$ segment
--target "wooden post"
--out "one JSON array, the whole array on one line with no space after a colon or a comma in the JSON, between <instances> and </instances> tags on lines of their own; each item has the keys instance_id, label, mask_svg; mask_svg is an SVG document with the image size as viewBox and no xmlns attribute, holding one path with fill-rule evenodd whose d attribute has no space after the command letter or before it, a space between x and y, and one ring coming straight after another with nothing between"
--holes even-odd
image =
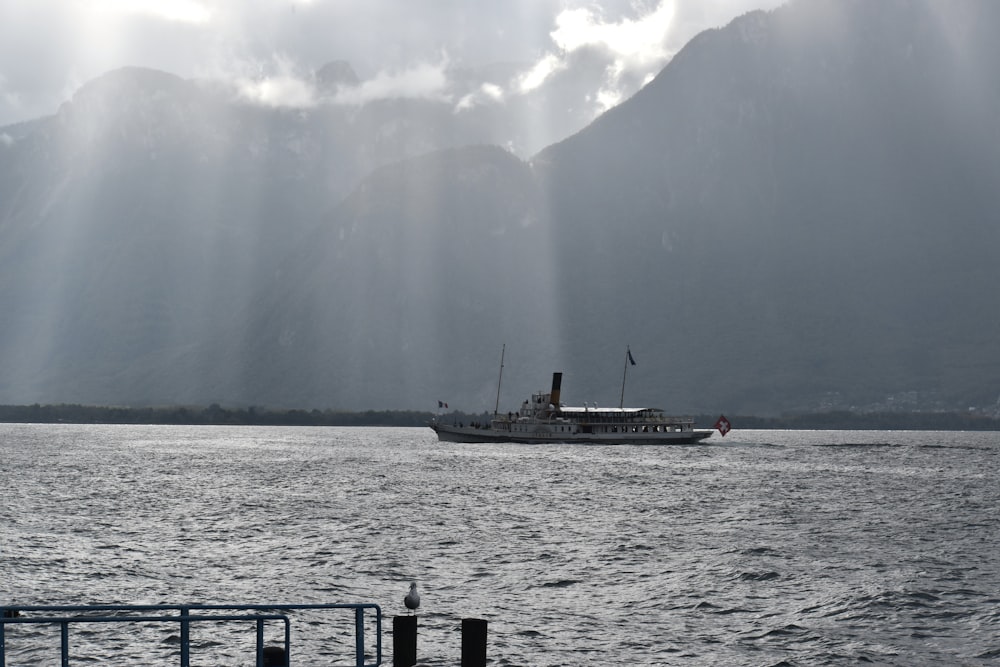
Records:
<instances>
[{"instance_id":1,"label":"wooden post","mask_svg":"<svg viewBox=\"0 0 1000 667\"><path fill-rule=\"evenodd\" d=\"M283 647L273 646L268 646L263 648L263 667L288 667L287 657Z\"/></svg>"},{"instance_id":2,"label":"wooden post","mask_svg":"<svg viewBox=\"0 0 1000 667\"><path fill-rule=\"evenodd\" d=\"M406 616L394 616L393 621L393 667L411 667L417 663L417 616L413 615Z\"/></svg>"},{"instance_id":3,"label":"wooden post","mask_svg":"<svg viewBox=\"0 0 1000 667\"><path fill-rule=\"evenodd\" d=\"M487 639L487 623L486 619L464 618L462 622L461 667L486 667Z\"/></svg>"}]
</instances>

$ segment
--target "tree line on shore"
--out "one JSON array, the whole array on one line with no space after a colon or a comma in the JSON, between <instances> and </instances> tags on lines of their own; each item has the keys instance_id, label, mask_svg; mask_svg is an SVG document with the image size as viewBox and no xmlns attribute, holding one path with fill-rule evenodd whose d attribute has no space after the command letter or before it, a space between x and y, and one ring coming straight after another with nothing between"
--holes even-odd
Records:
<instances>
[{"instance_id":1,"label":"tree line on shore","mask_svg":"<svg viewBox=\"0 0 1000 667\"><path fill-rule=\"evenodd\" d=\"M255 407L225 408L216 403L206 407L186 406L142 407L90 406L73 404L0 406L0 423L137 424L192 425L359 426L424 426L434 416L429 412L388 410L352 412L328 410L306 410L298 409L278 410Z\"/></svg>"},{"instance_id":2,"label":"tree line on shore","mask_svg":"<svg viewBox=\"0 0 1000 667\"><path fill-rule=\"evenodd\" d=\"M150 424L179 425L340 426L381 426L422 427L436 417L451 423L489 422L491 414L454 411L440 416L428 411L372 410L355 412L331 410L271 409L257 407L227 408L215 403L206 407L186 406L146 407L90 406L76 404L36 405L0 405L0 423ZM979 414L954 412L895 412L861 413L839 411L766 417L744 416L729 417L734 429L909 430L951 430L1000 431L1000 419ZM716 416L703 415L695 417L696 423L704 429L715 423Z\"/></svg>"},{"instance_id":3,"label":"tree line on shore","mask_svg":"<svg viewBox=\"0 0 1000 667\"><path fill-rule=\"evenodd\" d=\"M739 417L730 419L734 429L843 430L991 431L1000 430L1000 419L975 413L951 412L866 412L832 411L817 413L808 413L770 417ZM706 416L697 420L703 424L715 422Z\"/></svg>"}]
</instances>

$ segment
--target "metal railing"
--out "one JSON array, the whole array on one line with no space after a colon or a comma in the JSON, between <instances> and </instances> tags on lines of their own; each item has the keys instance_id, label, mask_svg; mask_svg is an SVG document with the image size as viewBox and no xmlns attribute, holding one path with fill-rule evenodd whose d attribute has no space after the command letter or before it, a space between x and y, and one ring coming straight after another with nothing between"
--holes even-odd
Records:
<instances>
[{"instance_id":1,"label":"metal railing","mask_svg":"<svg viewBox=\"0 0 1000 667\"><path fill-rule=\"evenodd\" d=\"M378 604L362 603L355 604L214 605L197 604L175 605L72 605L40 606L16 605L0 606L0 667L6 667L6 638L8 625L37 624L57 625L60 629L62 667L70 667L70 624L113 623L154 623L179 624L180 630L179 654L180 667L190 667L191 653L190 627L192 623L213 622L254 622L256 626L256 667L264 667L264 637L265 621L281 622L284 629L283 649L285 667L291 664L291 622L286 612L304 610L354 610L354 667L376 667L382 664L382 613ZM374 612L375 634L375 663L366 663L365 610Z\"/></svg>"}]
</instances>

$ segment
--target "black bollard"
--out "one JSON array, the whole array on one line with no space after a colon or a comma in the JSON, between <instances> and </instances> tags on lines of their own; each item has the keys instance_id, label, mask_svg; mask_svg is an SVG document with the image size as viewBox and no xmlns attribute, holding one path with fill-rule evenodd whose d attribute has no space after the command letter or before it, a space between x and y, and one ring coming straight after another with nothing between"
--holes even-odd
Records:
<instances>
[{"instance_id":1,"label":"black bollard","mask_svg":"<svg viewBox=\"0 0 1000 667\"><path fill-rule=\"evenodd\" d=\"M397 616L393 618L393 667L411 667L417 663L417 616L411 615L409 616Z\"/></svg>"},{"instance_id":2,"label":"black bollard","mask_svg":"<svg viewBox=\"0 0 1000 667\"><path fill-rule=\"evenodd\" d=\"M462 622L461 667L486 667L487 642L487 623L486 619L464 618Z\"/></svg>"},{"instance_id":3,"label":"black bollard","mask_svg":"<svg viewBox=\"0 0 1000 667\"><path fill-rule=\"evenodd\" d=\"M276 646L268 646L263 648L263 667L288 667L287 657L284 648Z\"/></svg>"}]
</instances>

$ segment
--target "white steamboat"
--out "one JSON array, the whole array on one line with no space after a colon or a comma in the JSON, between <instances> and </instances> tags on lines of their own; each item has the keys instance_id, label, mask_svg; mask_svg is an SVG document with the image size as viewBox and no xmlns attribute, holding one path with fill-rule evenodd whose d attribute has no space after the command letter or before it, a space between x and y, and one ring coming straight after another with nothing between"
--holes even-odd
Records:
<instances>
[{"instance_id":1,"label":"white steamboat","mask_svg":"<svg viewBox=\"0 0 1000 667\"><path fill-rule=\"evenodd\" d=\"M693 418L669 416L658 408L600 408L596 406L571 407L563 405L560 400L562 374L557 372L553 374L550 392L535 392L530 399L523 402L519 410L502 414L495 414L488 424L447 424L437 418L429 424L441 441L471 443L550 443L648 445L672 445L695 444L711 436L713 431L695 429Z\"/></svg>"}]
</instances>

